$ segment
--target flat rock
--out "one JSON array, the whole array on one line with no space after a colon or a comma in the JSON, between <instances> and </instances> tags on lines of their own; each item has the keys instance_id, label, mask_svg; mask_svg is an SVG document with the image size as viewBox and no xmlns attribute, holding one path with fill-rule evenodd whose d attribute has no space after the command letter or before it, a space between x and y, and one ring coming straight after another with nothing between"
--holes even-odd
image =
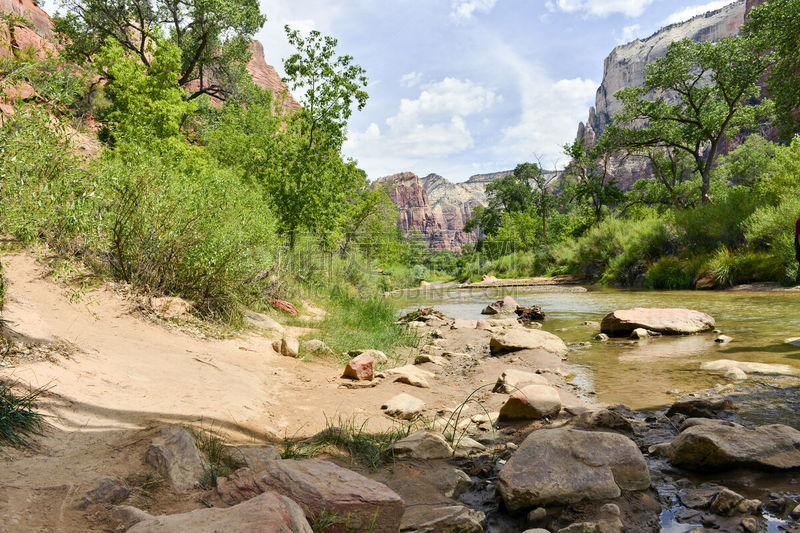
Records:
<instances>
[{"instance_id":1,"label":"flat rock","mask_svg":"<svg viewBox=\"0 0 800 533\"><path fill-rule=\"evenodd\" d=\"M461 436L455 438L455 457L469 457L482 454L486 452L486 446L468 436Z\"/></svg>"},{"instance_id":2,"label":"flat rock","mask_svg":"<svg viewBox=\"0 0 800 533\"><path fill-rule=\"evenodd\" d=\"M434 459L442 459L452 457L454 451L443 435L437 432L428 430L422 430L414 433L396 442L391 448L395 457L402 458L408 458L425 460Z\"/></svg>"},{"instance_id":3,"label":"flat rock","mask_svg":"<svg viewBox=\"0 0 800 533\"><path fill-rule=\"evenodd\" d=\"M269 316L251 311L245 311L243 315L247 324L257 329L268 331L272 331L283 334L285 330L283 326Z\"/></svg>"},{"instance_id":4,"label":"flat rock","mask_svg":"<svg viewBox=\"0 0 800 533\"><path fill-rule=\"evenodd\" d=\"M250 486L253 491L268 493L274 491L298 503L311 521L325 510L334 522L324 531L337 533L352 532L397 532L406 506L400 496L383 484L369 479L357 473L338 466L330 462L316 459L298 461L284 460L269 462L264 470L256 474L238 471L237 490L245 494L244 487Z\"/></svg>"},{"instance_id":5,"label":"flat rock","mask_svg":"<svg viewBox=\"0 0 800 533\"><path fill-rule=\"evenodd\" d=\"M622 533L623 529L623 523L617 518L612 518L593 521L575 523L563 528L559 529L557 533Z\"/></svg>"},{"instance_id":6,"label":"flat rock","mask_svg":"<svg viewBox=\"0 0 800 533\"><path fill-rule=\"evenodd\" d=\"M233 507L200 509L186 513L148 518L139 522L129 529L127 533L170 533L181 532L204 533L251 533L255 532L312 533L312 530L300 506L289 498L273 492L265 492Z\"/></svg>"},{"instance_id":7,"label":"flat rock","mask_svg":"<svg viewBox=\"0 0 800 533\"><path fill-rule=\"evenodd\" d=\"M527 385L534 384L549 385L550 383L544 376L531 372L514 369L506 369L499 377L492 391L498 393L512 393L522 388Z\"/></svg>"},{"instance_id":8,"label":"flat rock","mask_svg":"<svg viewBox=\"0 0 800 533\"><path fill-rule=\"evenodd\" d=\"M374 376L374 360L372 356L366 353L362 353L350 361L346 366L342 377L356 380L357 381L372 381Z\"/></svg>"},{"instance_id":9,"label":"flat rock","mask_svg":"<svg viewBox=\"0 0 800 533\"><path fill-rule=\"evenodd\" d=\"M729 411L736 410L736 406L731 399L724 397L712 397L710 398L687 398L676 401L667 411L666 416L670 417L676 414L682 414L688 417L701 418L714 418L724 411Z\"/></svg>"},{"instance_id":10,"label":"flat rock","mask_svg":"<svg viewBox=\"0 0 800 533\"><path fill-rule=\"evenodd\" d=\"M403 393L393 397L382 405L381 409L385 410L386 414L391 417L406 420L412 420L420 415L425 406L425 402L419 398Z\"/></svg>"},{"instance_id":11,"label":"flat rock","mask_svg":"<svg viewBox=\"0 0 800 533\"><path fill-rule=\"evenodd\" d=\"M714 330L715 320L709 315L695 310L674 308L636 308L634 309L614 311L602 319L601 326L601 332L613 336L629 336L635 329L640 328L647 330L669 335L691 334Z\"/></svg>"},{"instance_id":12,"label":"flat rock","mask_svg":"<svg viewBox=\"0 0 800 533\"><path fill-rule=\"evenodd\" d=\"M423 388L429 388L430 385L428 380L434 377L434 373L422 369L414 365L406 365L404 366L387 370L385 374L395 377L394 382L406 383L413 386Z\"/></svg>"},{"instance_id":13,"label":"flat rock","mask_svg":"<svg viewBox=\"0 0 800 533\"><path fill-rule=\"evenodd\" d=\"M500 410L499 420L533 420L556 416L560 412L561 402L557 389L549 385L535 384L530 384L517 391L513 392Z\"/></svg>"},{"instance_id":14,"label":"flat rock","mask_svg":"<svg viewBox=\"0 0 800 533\"><path fill-rule=\"evenodd\" d=\"M233 458L243 462L251 469L256 472L264 468L266 462L281 459L280 451L275 446L256 444L245 444L243 445L229 445L225 446L225 451L230 454Z\"/></svg>"},{"instance_id":15,"label":"flat rock","mask_svg":"<svg viewBox=\"0 0 800 533\"><path fill-rule=\"evenodd\" d=\"M464 319L454 319L451 329L476 329L478 320Z\"/></svg>"},{"instance_id":16,"label":"flat rock","mask_svg":"<svg viewBox=\"0 0 800 533\"><path fill-rule=\"evenodd\" d=\"M85 509L90 505L100 503L116 503L126 499L130 494L130 489L124 481L113 477L104 477L98 483L96 487L88 491L82 496L80 501L76 507L79 509Z\"/></svg>"},{"instance_id":17,"label":"flat rock","mask_svg":"<svg viewBox=\"0 0 800 533\"><path fill-rule=\"evenodd\" d=\"M400 530L402 532L427 533L483 533L482 524L486 518L482 513L457 504L445 505L436 506L416 506L409 509L404 516Z\"/></svg>"},{"instance_id":18,"label":"flat rock","mask_svg":"<svg viewBox=\"0 0 800 533\"><path fill-rule=\"evenodd\" d=\"M415 357L414 364L417 365L421 364L430 363L440 366L444 367L449 365L450 361L445 357L432 354L423 353Z\"/></svg>"},{"instance_id":19,"label":"flat rock","mask_svg":"<svg viewBox=\"0 0 800 533\"><path fill-rule=\"evenodd\" d=\"M700 471L716 471L744 467L773 470L780 469L791 469L800 467L800 432L786 425L768 425L751 429L718 421L703 422L699 419L691 419L695 422L690 425L685 423L681 432L671 445L668 451L669 460L674 464L688 469Z\"/></svg>"},{"instance_id":20,"label":"flat rock","mask_svg":"<svg viewBox=\"0 0 800 533\"><path fill-rule=\"evenodd\" d=\"M800 337L795 337L793 338L789 338L784 341L787 344L795 346L800 347Z\"/></svg>"},{"instance_id":21,"label":"flat rock","mask_svg":"<svg viewBox=\"0 0 800 533\"><path fill-rule=\"evenodd\" d=\"M168 480L173 489L180 491L192 489L200 484L204 471L204 463L193 436L187 429L179 426L163 426L159 437L155 438L146 451L145 458L146 462L155 468L159 474Z\"/></svg>"},{"instance_id":22,"label":"flat rock","mask_svg":"<svg viewBox=\"0 0 800 533\"><path fill-rule=\"evenodd\" d=\"M609 430L629 434L633 434L633 428L631 422L618 413L607 409L599 409L599 410L582 413L576 417L574 423L577 428L591 430Z\"/></svg>"},{"instance_id":23,"label":"flat rock","mask_svg":"<svg viewBox=\"0 0 800 533\"><path fill-rule=\"evenodd\" d=\"M545 331L518 327L493 334L490 340L490 349L492 354L499 354L522 350L542 350L557 355L562 356L568 354L568 348L564 342L557 336Z\"/></svg>"},{"instance_id":24,"label":"flat rock","mask_svg":"<svg viewBox=\"0 0 800 533\"><path fill-rule=\"evenodd\" d=\"M738 369L746 373L751 373L773 375L794 375L798 374L798 370L789 365L779 364L773 364L727 360L715 360L717 361L706 362L701 364L701 370L726 372L734 369Z\"/></svg>"},{"instance_id":25,"label":"flat rock","mask_svg":"<svg viewBox=\"0 0 800 533\"><path fill-rule=\"evenodd\" d=\"M731 380L736 381L743 381L748 379L747 374L739 368L733 368L724 373L724 377Z\"/></svg>"},{"instance_id":26,"label":"flat rock","mask_svg":"<svg viewBox=\"0 0 800 533\"><path fill-rule=\"evenodd\" d=\"M551 429L531 432L500 472L497 488L510 512L518 512L541 506L573 503L582 500L600 500L618 498L623 491L646 490L650 485L650 476L644 457L632 440L620 434L601 432L590 432L571 429Z\"/></svg>"}]
</instances>

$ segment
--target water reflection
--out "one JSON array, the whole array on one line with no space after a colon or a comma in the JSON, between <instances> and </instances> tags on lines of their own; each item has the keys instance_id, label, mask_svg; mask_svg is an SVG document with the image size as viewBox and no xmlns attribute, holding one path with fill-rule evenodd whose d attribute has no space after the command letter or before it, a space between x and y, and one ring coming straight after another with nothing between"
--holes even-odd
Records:
<instances>
[{"instance_id":1,"label":"water reflection","mask_svg":"<svg viewBox=\"0 0 800 533\"><path fill-rule=\"evenodd\" d=\"M591 341L598 328L579 325L585 321L599 321L612 310L638 307L686 307L706 312L715 317L719 329L735 340L723 346L713 342L714 337L710 334L676 338L659 338L640 343L620 342L594 343L591 348L570 353L571 361L591 367L594 386L600 400L609 403L623 403L633 408L657 407L671 402L674 390L691 391L728 382L719 374L699 370L700 362L722 359L787 364L800 369L800 347L784 344L786 338L800 336L800 293L749 293L722 291L667 291L661 292L592 288L587 292L543 292L538 288L496 288L475 290L431 289L415 293L393 295L404 309L420 307L434 307L455 318L482 318L480 312L487 303L511 294L520 305L540 305L549 317L544 328L559 335L567 342Z\"/></svg>"}]
</instances>

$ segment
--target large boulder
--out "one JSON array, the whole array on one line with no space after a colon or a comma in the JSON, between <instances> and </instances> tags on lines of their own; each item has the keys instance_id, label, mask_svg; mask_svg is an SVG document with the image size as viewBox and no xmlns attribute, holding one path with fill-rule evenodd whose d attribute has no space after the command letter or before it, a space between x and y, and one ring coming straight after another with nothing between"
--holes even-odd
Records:
<instances>
[{"instance_id":1,"label":"large boulder","mask_svg":"<svg viewBox=\"0 0 800 533\"><path fill-rule=\"evenodd\" d=\"M530 384L511 394L499 413L499 420L533 420L556 416L560 412L561 404L558 390L549 385L537 384Z\"/></svg>"},{"instance_id":2,"label":"large boulder","mask_svg":"<svg viewBox=\"0 0 800 533\"><path fill-rule=\"evenodd\" d=\"M530 307L518 306L515 311L519 321L523 322L542 321L546 319L546 315L542 310L540 306L535 305Z\"/></svg>"},{"instance_id":3,"label":"large boulder","mask_svg":"<svg viewBox=\"0 0 800 533\"><path fill-rule=\"evenodd\" d=\"M347 364L342 377L353 379L359 381L373 381L374 365L375 362L373 357L366 353L362 353L354 358Z\"/></svg>"},{"instance_id":4,"label":"large boulder","mask_svg":"<svg viewBox=\"0 0 800 533\"><path fill-rule=\"evenodd\" d=\"M506 296L501 300L495 301L487 306L482 310L481 314L490 315L505 313L514 313L518 307L516 301L510 296Z\"/></svg>"},{"instance_id":5,"label":"large boulder","mask_svg":"<svg viewBox=\"0 0 800 533\"><path fill-rule=\"evenodd\" d=\"M693 419L693 425L685 424L684 428L668 449L668 457L673 464L692 470L703 471L716 471L744 467L767 469L791 469L800 467L800 432L788 426L775 424L749 429L733 423L714 420Z\"/></svg>"},{"instance_id":6,"label":"large boulder","mask_svg":"<svg viewBox=\"0 0 800 533\"><path fill-rule=\"evenodd\" d=\"M418 533L483 533L482 523L486 520L483 513L461 505L443 502L438 505L413 506L404 516L400 531Z\"/></svg>"},{"instance_id":7,"label":"large boulder","mask_svg":"<svg viewBox=\"0 0 800 533\"><path fill-rule=\"evenodd\" d=\"M531 432L499 473L498 490L510 512L518 512L541 506L573 503L582 500L600 500L618 498L623 491L646 490L650 485L650 475L643 455L632 440L620 434L601 432L591 432L569 429L555 429Z\"/></svg>"},{"instance_id":8,"label":"large boulder","mask_svg":"<svg viewBox=\"0 0 800 533\"><path fill-rule=\"evenodd\" d=\"M724 372L728 372L732 370L739 370L745 373L751 373L773 375L797 375L799 371L790 365L782 364L773 364L753 362L736 361L723 359L702 363L700 367L703 370Z\"/></svg>"},{"instance_id":9,"label":"large boulder","mask_svg":"<svg viewBox=\"0 0 800 533\"><path fill-rule=\"evenodd\" d=\"M156 437L146 451L145 458L146 462L155 468L160 475L167 479L173 488L178 491L189 490L199 485L204 472L204 464L199 450L192 434L185 428L178 426L165 426L161 428L160 436Z\"/></svg>"},{"instance_id":10,"label":"large boulder","mask_svg":"<svg viewBox=\"0 0 800 533\"><path fill-rule=\"evenodd\" d=\"M250 533L258 531L282 533L313 533L301 507L291 499L273 492L266 492L230 508L207 508L180 514L153 517L142 520L129 529L127 533L171 533L178 532L207 533Z\"/></svg>"},{"instance_id":11,"label":"large boulder","mask_svg":"<svg viewBox=\"0 0 800 533\"><path fill-rule=\"evenodd\" d=\"M406 506L400 496L386 486L354 472L340 467L327 461L312 459L302 461L284 460L269 462L263 470L255 474L248 469L240 469L229 479L221 477L218 481L218 490L224 501L231 502L238 498L246 498L252 493L275 491L299 503L311 520L327 512L333 523L324 530L331 533L358 532L397 532ZM231 482L236 489L231 489Z\"/></svg>"},{"instance_id":12,"label":"large boulder","mask_svg":"<svg viewBox=\"0 0 800 533\"><path fill-rule=\"evenodd\" d=\"M695 310L675 308L636 308L634 309L614 311L602 319L601 326L601 331L612 336L630 336L635 329L642 328L646 330L668 335L674 335L691 334L714 330L715 320L709 315Z\"/></svg>"},{"instance_id":13,"label":"large boulder","mask_svg":"<svg viewBox=\"0 0 800 533\"><path fill-rule=\"evenodd\" d=\"M490 349L492 354L500 354L510 352L524 350L542 350L560 356L568 354L568 348L561 338L551 333L540 330L519 327L499 332L493 335L490 340Z\"/></svg>"}]
</instances>

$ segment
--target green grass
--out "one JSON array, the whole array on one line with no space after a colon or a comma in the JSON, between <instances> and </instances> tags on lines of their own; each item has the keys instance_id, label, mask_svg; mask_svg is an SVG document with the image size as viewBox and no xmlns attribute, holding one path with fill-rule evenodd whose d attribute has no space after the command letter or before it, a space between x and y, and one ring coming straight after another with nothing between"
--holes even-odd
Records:
<instances>
[{"instance_id":1,"label":"green grass","mask_svg":"<svg viewBox=\"0 0 800 533\"><path fill-rule=\"evenodd\" d=\"M309 336L321 339L337 354L354 350L374 349L384 352L390 357L397 348L402 346L417 347L420 341L419 336L405 325L397 324L396 309L391 302L380 296L359 296L339 287L331 290L329 298L325 305L327 313L323 320L312 325L319 330Z\"/></svg>"},{"instance_id":2,"label":"green grass","mask_svg":"<svg viewBox=\"0 0 800 533\"><path fill-rule=\"evenodd\" d=\"M38 389L25 393L16 393L8 382L0 380L0 446L10 446L23 449L33 447L35 437L42 435L43 427L43 416L35 411L35 404L43 389Z\"/></svg>"},{"instance_id":3,"label":"green grass","mask_svg":"<svg viewBox=\"0 0 800 533\"><path fill-rule=\"evenodd\" d=\"M318 455L329 447L333 447L346 453L354 462L375 470L387 462L391 457L390 448L396 442L408 436L413 428L412 424L401 425L384 432L370 433L365 430L365 422L359 425L352 419L339 418L335 421L331 420L326 421L326 429L308 439L302 440L288 438L284 439L283 459L304 459Z\"/></svg>"},{"instance_id":4,"label":"green grass","mask_svg":"<svg viewBox=\"0 0 800 533\"><path fill-rule=\"evenodd\" d=\"M196 441L199 450L205 454L207 461L201 482L204 487L209 488L216 487L216 481L218 477L224 477L228 476L240 468L247 466L245 462L233 456L226 446L224 439L211 429L200 428L200 429L193 428L192 431Z\"/></svg>"}]
</instances>

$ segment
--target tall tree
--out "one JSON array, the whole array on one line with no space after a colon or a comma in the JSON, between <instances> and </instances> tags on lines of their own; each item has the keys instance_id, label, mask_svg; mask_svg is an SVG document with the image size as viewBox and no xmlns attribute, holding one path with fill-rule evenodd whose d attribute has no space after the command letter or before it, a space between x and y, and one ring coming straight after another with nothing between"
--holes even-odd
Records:
<instances>
[{"instance_id":1,"label":"tall tree","mask_svg":"<svg viewBox=\"0 0 800 533\"><path fill-rule=\"evenodd\" d=\"M573 188L575 199L579 202L588 202L591 207L595 222L600 222L605 207L619 203L625 195L617 185L616 178L610 173L612 151L601 144L592 148L588 147L584 139L580 139L564 146L564 152L570 159L570 163L565 170L565 176L575 178L575 184Z\"/></svg>"},{"instance_id":2,"label":"tall tree","mask_svg":"<svg viewBox=\"0 0 800 533\"><path fill-rule=\"evenodd\" d=\"M644 86L624 88L615 95L624 106L605 133L612 144L635 153L645 152L653 148L671 148L685 152L691 157L694 171L701 177L700 194L703 203L710 202L709 194L711 171L726 138L756 127L760 121L770 116L773 106L767 99L756 104L762 93L757 83L768 64L768 59L757 52L751 39L740 36L723 39L716 43L697 43L687 40L672 43L665 56L646 67Z\"/></svg>"},{"instance_id":3,"label":"tall tree","mask_svg":"<svg viewBox=\"0 0 800 533\"><path fill-rule=\"evenodd\" d=\"M258 0L65 0L66 15L55 18L56 30L63 35L67 52L74 58L91 59L109 37L136 56L148 67L153 58L149 51L151 40L161 32L180 49L181 57L177 83L190 90L187 98L192 99L204 94L224 98L229 93L231 84L240 79L250 58L249 44L256 31L262 27L266 19L260 12Z\"/></svg>"},{"instance_id":4,"label":"tall tree","mask_svg":"<svg viewBox=\"0 0 800 533\"><path fill-rule=\"evenodd\" d=\"M767 78L769 94L775 102L779 123L784 129L785 134L796 133L800 127L800 0L772 0L752 10L745 25L745 32L752 36L759 51L771 60L771 69Z\"/></svg>"},{"instance_id":5,"label":"tall tree","mask_svg":"<svg viewBox=\"0 0 800 533\"><path fill-rule=\"evenodd\" d=\"M472 216L465 224L464 231L468 232L479 229L483 235L494 235L500 227L502 219L502 213L507 212L511 213L525 211L534 203L534 195L529 176L523 176L516 169L513 173L493 181L486 185L485 190L488 198L487 207L479 206L474 209Z\"/></svg>"}]
</instances>

